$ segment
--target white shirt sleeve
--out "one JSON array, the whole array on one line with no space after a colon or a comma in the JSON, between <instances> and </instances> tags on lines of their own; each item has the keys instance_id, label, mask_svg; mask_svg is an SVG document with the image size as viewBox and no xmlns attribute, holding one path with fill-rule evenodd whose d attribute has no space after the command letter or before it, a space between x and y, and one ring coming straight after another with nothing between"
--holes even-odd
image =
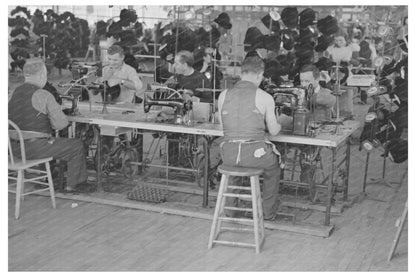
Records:
<instances>
[{"instance_id":1,"label":"white shirt sleeve","mask_svg":"<svg viewBox=\"0 0 416 277\"><path fill-rule=\"evenodd\" d=\"M281 128L281 126L277 121L275 113L275 103L273 98L271 95L260 89L257 89L256 97L255 100L255 104L257 108L264 116L268 132L272 135L276 135L280 132Z\"/></svg>"}]
</instances>

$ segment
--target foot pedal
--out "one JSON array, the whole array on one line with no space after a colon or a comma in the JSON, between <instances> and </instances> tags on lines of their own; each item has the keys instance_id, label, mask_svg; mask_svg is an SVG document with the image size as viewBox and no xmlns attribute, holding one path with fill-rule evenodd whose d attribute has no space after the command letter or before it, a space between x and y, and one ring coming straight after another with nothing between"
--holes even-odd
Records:
<instances>
[{"instance_id":1,"label":"foot pedal","mask_svg":"<svg viewBox=\"0 0 416 277\"><path fill-rule=\"evenodd\" d=\"M127 194L127 198L131 200L142 201L157 203L161 203L166 201L168 193L168 190L164 189L156 188L140 184L138 185L137 185Z\"/></svg>"}]
</instances>

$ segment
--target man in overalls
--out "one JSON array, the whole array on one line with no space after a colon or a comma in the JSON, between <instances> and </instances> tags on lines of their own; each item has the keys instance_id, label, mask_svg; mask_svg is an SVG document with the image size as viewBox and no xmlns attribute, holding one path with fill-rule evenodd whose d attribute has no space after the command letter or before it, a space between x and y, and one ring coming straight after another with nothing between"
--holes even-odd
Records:
<instances>
[{"instance_id":1,"label":"man in overalls","mask_svg":"<svg viewBox=\"0 0 416 277\"><path fill-rule=\"evenodd\" d=\"M279 204L278 196L280 173L279 163L280 156L273 144L266 137L267 133L274 136L278 134L281 129L281 125L277 122L275 114L275 105L273 97L258 87L263 78L264 64L262 60L257 56L252 56L245 59L242 64L241 69L242 70L241 81L237 82L233 88L224 91L219 95L218 106L220 114L220 122L222 125L224 133L224 139L221 145L221 152L224 165L260 168L264 169L262 195L263 203L264 219L269 220L274 220ZM234 202L236 199L230 199L229 202ZM235 181L230 178L230 182ZM229 205L233 203L226 203Z\"/></svg>"}]
</instances>

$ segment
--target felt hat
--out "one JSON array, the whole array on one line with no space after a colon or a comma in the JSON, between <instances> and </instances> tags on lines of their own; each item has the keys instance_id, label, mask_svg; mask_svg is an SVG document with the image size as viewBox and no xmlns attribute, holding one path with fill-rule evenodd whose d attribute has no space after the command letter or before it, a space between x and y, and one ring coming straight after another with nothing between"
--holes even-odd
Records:
<instances>
[{"instance_id":1,"label":"felt hat","mask_svg":"<svg viewBox=\"0 0 416 277\"><path fill-rule=\"evenodd\" d=\"M230 18L228 14L224 12L220 14L219 14L217 18L213 21L217 23L217 24L225 29L230 29L232 28L232 24L230 22Z\"/></svg>"},{"instance_id":2,"label":"felt hat","mask_svg":"<svg viewBox=\"0 0 416 277\"><path fill-rule=\"evenodd\" d=\"M274 21L271 17L269 13L268 14L264 16L261 20L264 25L268 30L270 26L271 28L271 31L275 33L279 33L280 31L280 25L278 21ZM271 27L270 25L270 20L271 22Z\"/></svg>"},{"instance_id":3,"label":"felt hat","mask_svg":"<svg viewBox=\"0 0 416 277\"><path fill-rule=\"evenodd\" d=\"M398 138L399 139L393 139L387 143L386 148L386 149L388 153L392 158L395 163L401 163L407 160L408 158L408 144L407 140L402 139Z\"/></svg>"},{"instance_id":4,"label":"felt hat","mask_svg":"<svg viewBox=\"0 0 416 277\"><path fill-rule=\"evenodd\" d=\"M280 35L265 35L267 36L263 36L264 46L265 49L276 52L276 53L279 51L281 42Z\"/></svg>"},{"instance_id":5,"label":"felt hat","mask_svg":"<svg viewBox=\"0 0 416 277\"><path fill-rule=\"evenodd\" d=\"M246 32L244 42L244 44L249 44L244 46L244 48L245 52L249 52L256 49L261 48L265 48L264 43L264 37L263 35L259 29L255 27L250 27Z\"/></svg>"},{"instance_id":6,"label":"felt hat","mask_svg":"<svg viewBox=\"0 0 416 277\"><path fill-rule=\"evenodd\" d=\"M294 42L293 32L289 29L285 29L281 31L281 37L283 44L283 48L289 51L293 49L295 41Z\"/></svg>"},{"instance_id":7,"label":"felt hat","mask_svg":"<svg viewBox=\"0 0 416 277\"><path fill-rule=\"evenodd\" d=\"M135 10L131 9L121 9L119 17L120 17L120 21L122 26L125 27L130 25L130 23L133 23L137 21L137 15Z\"/></svg>"},{"instance_id":8,"label":"felt hat","mask_svg":"<svg viewBox=\"0 0 416 277\"><path fill-rule=\"evenodd\" d=\"M279 76L281 76L288 75L292 66L293 61L290 56L291 55L278 55L276 58L276 60L280 63L280 67L278 68L278 72Z\"/></svg>"},{"instance_id":9,"label":"felt hat","mask_svg":"<svg viewBox=\"0 0 416 277\"><path fill-rule=\"evenodd\" d=\"M309 43L305 43L299 44L295 44L294 50L295 48L295 53L297 60L297 64L298 66L310 63L312 63L312 62L314 58L314 45Z\"/></svg>"},{"instance_id":10,"label":"felt hat","mask_svg":"<svg viewBox=\"0 0 416 277\"><path fill-rule=\"evenodd\" d=\"M297 41L300 43L310 43L314 44L315 42L315 35L311 30L310 28L301 28L299 32L299 37Z\"/></svg>"},{"instance_id":11,"label":"felt hat","mask_svg":"<svg viewBox=\"0 0 416 277\"><path fill-rule=\"evenodd\" d=\"M256 50L250 50L250 52L249 50L244 58L245 59L249 57L257 57L261 58Z\"/></svg>"},{"instance_id":12,"label":"felt hat","mask_svg":"<svg viewBox=\"0 0 416 277\"><path fill-rule=\"evenodd\" d=\"M315 24L316 16L316 12L310 8L305 8L299 15L299 27L301 28L305 28L314 24Z\"/></svg>"},{"instance_id":13,"label":"felt hat","mask_svg":"<svg viewBox=\"0 0 416 277\"><path fill-rule=\"evenodd\" d=\"M322 52L326 50L331 44L333 42L333 38L332 36L322 35L320 36L319 36L317 40L317 44L315 47L315 51L318 52Z\"/></svg>"},{"instance_id":14,"label":"felt hat","mask_svg":"<svg viewBox=\"0 0 416 277\"><path fill-rule=\"evenodd\" d=\"M107 25L107 23L102 20L101 20L97 22L96 29L96 33L98 36L103 35L107 34L106 33Z\"/></svg>"},{"instance_id":15,"label":"felt hat","mask_svg":"<svg viewBox=\"0 0 416 277\"><path fill-rule=\"evenodd\" d=\"M328 36L333 34L337 33L339 29L338 25L337 20L336 18L329 15L326 17L318 20L317 25L319 31L323 34Z\"/></svg>"},{"instance_id":16,"label":"felt hat","mask_svg":"<svg viewBox=\"0 0 416 277\"><path fill-rule=\"evenodd\" d=\"M263 76L267 78L273 78L278 75L278 70L281 65L280 64L276 59L266 59L264 64L265 66Z\"/></svg>"},{"instance_id":17,"label":"felt hat","mask_svg":"<svg viewBox=\"0 0 416 277\"><path fill-rule=\"evenodd\" d=\"M361 58L366 60L371 59L371 56L372 52L367 41L363 40L364 41L361 41L359 45L360 45L359 56Z\"/></svg>"},{"instance_id":18,"label":"felt hat","mask_svg":"<svg viewBox=\"0 0 416 277\"><path fill-rule=\"evenodd\" d=\"M296 28L298 24L298 12L296 7L287 7L283 9L281 13L281 18L286 27L291 28Z\"/></svg>"},{"instance_id":19,"label":"felt hat","mask_svg":"<svg viewBox=\"0 0 416 277\"><path fill-rule=\"evenodd\" d=\"M320 71L327 71L329 72L332 68L333 65L335 65L335 62L334 62L330 59L326 57L320 57L318 61L315 64L315 65L319 70Z\"/></svg>"}]
</instances>

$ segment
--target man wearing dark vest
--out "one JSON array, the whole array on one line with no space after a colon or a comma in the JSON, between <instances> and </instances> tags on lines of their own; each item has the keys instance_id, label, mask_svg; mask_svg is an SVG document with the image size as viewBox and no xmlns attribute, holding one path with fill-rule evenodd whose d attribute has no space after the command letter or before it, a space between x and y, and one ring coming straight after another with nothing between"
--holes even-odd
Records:
<instances>
[{"instance_id":1,"label":"man wearing dark vest","mask_svg":"<svg viewBox=\"0 0 416 277\"><path fill-rule=\"evenodd\" d=\"M224 165L260 168L264 168L262 193L264 217L267 221L274 219L278 209L279 204L278 195L280 176L279 157L280 155L274 146L266 137L268 134L273 135L277 135L282 128L277 122L275 114L275 106L274 99L270 95L257 87L263 79L264 63L258 56L252 56L246 58L243 62L241 68L242 73L241 80L235 84L233 88L224 91L219 95L218 105L220 116L220 122L223 128L224 134L223 142L221 144L221 152ZM227 203L228 206L233 203Z\"/></svg>"},{"instance_id":2,"label":"man wearing dark vest","mask_svg":"<svg viewBox=\"0 0 416 277\"><path fill-rule=\"evenodd\" d=\"M85 189L87 176L86 167L86 158L82 142L78 139L56 138L53 135L53 130L60 130L68 126L68 121L52 94L43 89L47 81L47 70L44 62L40 59L27 59L23 69L25 80L24 84L15 89L8 104L8 118L18 125L22 131L30 131L38 133L38 137L25 140L26 159L35 159L49 157L62 160L67 162L67 183L66 190L69 192Z\"/></svg>"}]
</instances>

